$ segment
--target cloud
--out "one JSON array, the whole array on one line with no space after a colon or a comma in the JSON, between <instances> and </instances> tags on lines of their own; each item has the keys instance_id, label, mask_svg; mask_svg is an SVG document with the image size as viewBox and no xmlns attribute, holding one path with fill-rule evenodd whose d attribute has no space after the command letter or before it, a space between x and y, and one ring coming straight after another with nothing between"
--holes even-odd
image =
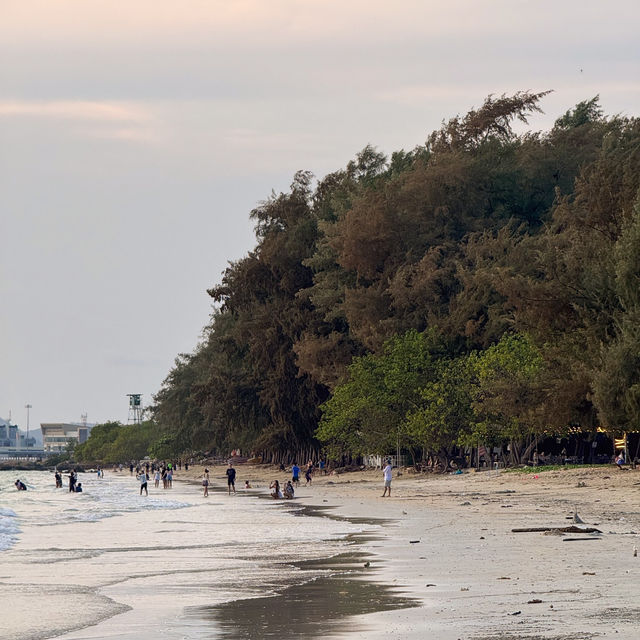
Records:
<instances>
[{"instance_id":1,"label":"cloud","mask_svg":"<svg viewBox=\"0 0 640 640\"><path fill-rule=\"evenodd\" d=\"M134 106L129 104L110 102L75 101L0 101L0 117L37 117L55 119L85 120L109 122L148 122L152 119L150 113L139 106Z\"/></svg>"},{"instance_id":2,"label":"cloud","mask_svg":"<svg viewBox=\"0 0 640 640\"><path fill-rule=\"evenodd\" d=\"M157 142L161 139L162 123L149 107L132 103L73 100L61 101L38 101L15 100L11 101L0 101L0 121L18 119L25 121L37 120L50 128L53 122L62 123L65 134L71 133L81 138L88 138L148 144Z\"/></svg>"}]
</instances>

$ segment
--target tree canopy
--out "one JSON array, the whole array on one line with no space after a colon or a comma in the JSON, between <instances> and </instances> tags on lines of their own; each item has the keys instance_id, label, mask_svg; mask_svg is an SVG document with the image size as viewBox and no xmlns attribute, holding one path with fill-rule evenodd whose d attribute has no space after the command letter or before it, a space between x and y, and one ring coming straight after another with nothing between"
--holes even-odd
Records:
<instances>
[{"instance_id":1,"label":"tree canopy","mask_svg":"<svg viewBox=\"0 0 640 640\"><path fill-rule=\"evenodd\" d=\"M296 457L325 446L344 453L387 452L399 444L417 454L450 455L454 447L483 442L526 444L536 434L562 432L569 425L590 431L599 425L612 430L639 427L640 412L640 302L638 298L640 271L640 120L605 116L596 97L583 101L558 118L550 131L518 133L514 124L537 112L546 93L519 92L512 96L488 97L480 107L446 122L413 150L396 152L389 158L370 145L344 167L318 180L304 170L295 175L288 193L274 193L251 212L256 232L256 248L226 269L220 282L208 290L215 307L195 352L179 356L155 399L153 419L163 447L177 451L245 449L275 460Z\"/></svg>"}]
</instances>

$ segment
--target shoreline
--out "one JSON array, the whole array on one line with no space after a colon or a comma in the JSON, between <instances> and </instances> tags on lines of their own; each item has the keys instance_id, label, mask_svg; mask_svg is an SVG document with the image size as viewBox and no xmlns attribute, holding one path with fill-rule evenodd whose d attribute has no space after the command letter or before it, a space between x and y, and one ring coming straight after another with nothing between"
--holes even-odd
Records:
<instances>
[{"instance_id":1,"label":"shoreline","mask_svg":"<svg viewBox=\"0 0 640 640\"><path fill-rule=\"evenodd\" d=\"M188 494L193 510L130 513L120 523L119 544L148 557L155 571L127 568L127 575L87 557L85 566L98 572L89 578L79 564L75 570L79 587L119 606L143 606L90 627L56 636L62 640L115 637L131 639L143 629L150 610L165 616L170 609L173 622L168 638L184 637L185 624L190 638L213 637L235 638L248 637L233 634L233 621L240 615L245 633L251 624L263 625L265 611L286 614L286 625L279 628L281 638L305 637L305 630L292 629L291 624L304 625L304 620L287 613L286 603L292 598L300 610L310 601L323 623L329 619L333 622L318 629L323 638L385 640L390 635L411 640L437 634L438 640L540 640L581 640L606 637L635 639L640 615L640 559L632 553L640 544L640 471L619 471L615 467L572 469L531 474L487 472L440 476L406 474L392 481L392 498L382 498L382 473L368 471L316 477L310 487L300 486L293 501L273 501L268 494L269 482L284 475L272 467L237 465L239 487L249 478L254 488L245 493L259 500L237 502L227 496L224 466L211 467L210 499L203 498L199 480L203 466L178 472L173 490L154 490L155 497L175 499ZM153 519L158 533L190 537L191 531L205 531L211 517L228 507L238 514L252 513L284 531L299 530L296 544L304 544L303 530L318 534L329 521L358 523L361 532L324 540L322 553L314 551L323 571L303 576L302 565L276 579L273 567L295 565L286 545L277 545L274 556L267 548L228 552L222 546L216 551L230 569L255 578L245 594L226 599L206 588L207 581L215 580L215 565L201 565L198 540L190 540L185 550L188 565L177 566L181 556L167 558L162 546L137 546L135 531ZM546 535L541 532L513 533L513 528L562 527L572 524L575 509L586 525L600 528L602 535ZM396 599L392 610L372 611L367 602L378 597ZM34 566L32 584L54 585L57 578ZM53 530L62 541L73 526L58 523ZM147 594L143 587L148 580L160 581L160 592ZM18 557L40 538L31 532L27 544L19 544ZM111 475L130 481L129 490L135 492L135 480L124 472ZM348 607L349 593L360 593L360 604ZM358 539L357 545L343 547L350 535ZM97 531L95 525L81 524L81 531ZM343 577L351 583L332 591ZM192 581L202 574L202 587ZM253 605L256 619L248 620ZM394 607L404 603L419 606Z\"/></svg>"},{"instance_id":2,"label":"shoreline","mask_svg":"<svg viewBox=\"0 0 640 640\"><path fill-rule=\"evenodd\" d=\"M139 510L148 500L137 495L138 482L128 474L107 474L104 480L82 477L85 493L76 495L49 487L47 475L32 478L37 489L24 494L9 492L25 519L19 542L2 554L5 568L0 585L0 597L11 613L0 636L12 640L54 637L66 640L117 638L124 640L139 638L141 633L161 633L166 639L223 637L212 617L202 614L223 605L231 612L239 601L283 599L283 594L296 593L299 586L314 582L317 588L326 576L352 573L350 567L336 559L346 552L353 555L354 548L346 536L361 530L346 519L331 523L315 514L322 511L294 503L274 505L261 491L231 499L217 482L210 489L210 497L204 500L199 486L183 475L170 490L152 490L150 498L188 503L179 509ZM103 491L124 497L126 504L139 504L134 510L90 522L66 520L61 514L75 511L82 504L90 506ZM28 504L48 504L53 500L53 509L45 513L56 513L60 521L45 527L42 514L34 521ZM371 610L364 607L349 607L348 614ZM287 617L282 628L293 630ZM29 614L34 609L40 611L36 619ZM390 606L398 599L389 593ZM29 607L22 604L27 595Z\"/></svg>"},{"instance_id":3,"label":"shoreline","mask_svg":"<svg viewBox=\"0 0 640 640\"><path fill-rule=\"evenodd\" d=\"M367 471L317 477L309 488L301 486L294 502L327 509L327 517L383 518L387 521L374 540L363 540L361 549L374 556L365 579L392 587L396 592L421 601L420 607L360 615L350 620L360 630L336 634L335 638L387 639L389 632L410 640L423 638L425 633L438 635L439 640L456 640L462 637L480 640L538 638L581 640L600 637L635 638L640 617L640 558L633 555L635 547L640 548L640 471L621 471L612 466L571 469L528 474L487 471L457 475L423 476L408 474L393 480L391 498L381 498L382 473ZM512 532L514 528L563 527L573 524L575 510L584 524L579 527L598 526L602 535L584 534L547 535L542 532ZM238 465L238 479L267 484L268 478L282 478L282 472ZM212 469L211 476L217 481L220 468Z\"/></svg>"}]
</instances>

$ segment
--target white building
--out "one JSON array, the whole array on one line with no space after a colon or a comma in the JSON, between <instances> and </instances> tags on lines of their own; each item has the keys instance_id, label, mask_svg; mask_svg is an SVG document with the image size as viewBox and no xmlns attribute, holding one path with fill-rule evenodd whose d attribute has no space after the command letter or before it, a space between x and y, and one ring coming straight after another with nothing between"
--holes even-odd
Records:
<instances>
[{"instance_id":1,"label":"white building","mask_svg":"<svg viewBox=\"0 0 640 640\"><path fill-rule=\"evenodd\" d=\"M76 444L81 444L87 440L91 430L94 425L85 423L41 423L41 428L43 439L43 448L46 453L52 453L65 451L70 441Z\"/></svg>"}]
</instances>

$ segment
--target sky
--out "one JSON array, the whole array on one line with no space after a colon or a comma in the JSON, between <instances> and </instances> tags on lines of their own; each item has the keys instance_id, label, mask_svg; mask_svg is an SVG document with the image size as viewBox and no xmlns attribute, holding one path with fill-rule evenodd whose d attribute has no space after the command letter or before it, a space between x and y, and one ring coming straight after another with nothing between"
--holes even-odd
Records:
<instances>
[{"instance_id":1,"label":"sky","mask_svg":"<svg viewBox=\"0 0 640 640\"><path fill-rule=\"evenodd\" d=\"M546 129L572 105L599 94L605 113L640 116L640 4L635 0L467 0L224 0L3 0L0 35L0 415L26 428L28 403L32 430L42 422L118 420L128 422L128 393L143 393L143 404L149 405L178 354L194 350L213 307L205 290L218 283L229 262L238 260L255 246L250 211L273 192L286 191L296 170L305 169L319 177L341 168L368 143L387 153L420 145L442 121L480 105L488 94L554 90L541 104L545 112L530 119L531 129Z\"/></svg>"}]
</instances>

